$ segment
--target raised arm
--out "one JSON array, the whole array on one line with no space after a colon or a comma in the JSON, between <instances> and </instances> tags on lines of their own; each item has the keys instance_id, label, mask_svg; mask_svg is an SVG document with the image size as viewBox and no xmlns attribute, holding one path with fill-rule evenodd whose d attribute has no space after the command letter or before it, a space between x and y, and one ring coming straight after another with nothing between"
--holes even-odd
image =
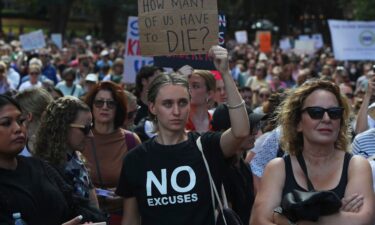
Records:
<instances>
[{"instance_id":1,"label":"raised arm","mask_svg":"<svg viewBox=\"0 0 375 225\"><path fill-rule=\"evenodd\" d=\"M227 102L231 124L231 128L225 131L222 136L220 142L221 147L225 156L228 157L232 156L237 153L237 151L244 138L248 136L250 128L247 112L245 107L245 103L238 91L234 81L230 74L229 68L228 57L228 53L226 49L219 46L214 46L210 49L209 53L213 58L216 69L221 73L227 94L228 98Z\"/></svg>"},{"instance_id":2,"label":"raised arm","mask_svg":"<svg viewBox=\"0 0 375 225\"><path fill-rule=\"evenodd\" d=\"M375 89L375 76L373 76L369 79L368 86L368 87L365 94L363 98L363 101L358 112L356 122L355 133L358 134L367 130L368 128L368 115L367 110L368 112L368 106L369 106L371 102L370 101Z\"/></svg>"}]
</instances>

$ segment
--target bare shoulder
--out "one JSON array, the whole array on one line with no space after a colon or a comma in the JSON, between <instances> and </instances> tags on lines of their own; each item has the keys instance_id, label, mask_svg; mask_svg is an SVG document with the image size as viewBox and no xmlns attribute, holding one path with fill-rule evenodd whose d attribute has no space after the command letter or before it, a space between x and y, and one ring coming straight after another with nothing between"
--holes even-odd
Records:
<instances>
[{"instance_id":1,"label":"bare shoulder","mask_svg":"<svg viewBox=\"0 0 375 225\"><path fill-rule=\"evenodd\" d=\"M367 159L362 156L357 155L353 155L351 159L349 165L349 171L356 171L371 170L370 164Z\"/></svg>"},{"instance_id":2,"label":"bare shoulder","mask_svg":"<svg viewBox=\"0 0 375 225\"><path fill-rule=\"evenodd\" d=\"M266 165L265 171L265 175L267 173L277 174L284 173L285 169L285 163L283 158L278 158L280 157L273 159Z\"/></svg>"}]
</instances>

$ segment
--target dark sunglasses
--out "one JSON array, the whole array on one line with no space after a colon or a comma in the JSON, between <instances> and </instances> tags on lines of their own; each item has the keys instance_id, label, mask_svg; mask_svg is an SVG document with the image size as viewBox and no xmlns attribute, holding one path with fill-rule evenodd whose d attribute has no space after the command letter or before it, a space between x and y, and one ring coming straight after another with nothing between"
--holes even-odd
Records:
<instances>
[{"instance_id":1,"label":"dark sunglasses","mask_svg":"<svg viewBox=\"0 0 375 225\"><path fill-rule=\"evenodd\" d=\"M116 102L112 100L94 100L94 103L93 101L94 106L98 108L102 108L104 105L105 103L109 109L113 109L116 105Z\"/></svg>"},{"instance_id":2,"label":"dark sunglasses","mask_svg":"<svg viewBox=\"0 0 375 225\"><path fill-rule=\"evenodd\" d=\"M93 126L93 124L92 123L87 125L84 125L72 123L71 125L70 123L70 127L77 128L81 130L84 134L84 135L88 135L91 130Z\"/></svg>"},{"instance_id":3,"label":"dark sunglasses","mask_svg":"<svg viewBox=\"0 0 375 225\"><path fill-rule=\"evenodd\" d=\"M326 112L327 112L330 118L334 120L339 119L342 117L344 110L344 108L340 107L323 108L321 107L306 107L306 108L302 110L302 113L306 111L309 115L311 119L320 120L322 119L325 113Z\"/></svg>"}]
</instances>

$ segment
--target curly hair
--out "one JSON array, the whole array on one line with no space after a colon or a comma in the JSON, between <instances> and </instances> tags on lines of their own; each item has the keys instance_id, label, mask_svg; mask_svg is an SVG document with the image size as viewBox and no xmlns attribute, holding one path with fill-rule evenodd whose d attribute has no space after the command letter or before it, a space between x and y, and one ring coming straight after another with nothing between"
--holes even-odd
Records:
<instances>
[{"instance_id":1,"label":"curly hair","mask_svg":"<svg viewBox=\"0 0 375 225\"><path fill-rule=\"evenodd\" d=\"M117 105L116 108L115 116L114 121L114 128L116 129L122 126L126 118L127 112L127 98L125 94L125 93L120 86L115 83L111 81L103 81L96 85L93 89L93 90L88 93L84 100L86 104L90 107L91 111L93 111L93 105L95 98L99 91L104 90L109 91ZM94 119L94 128L95 126L95 117Z\"/></svg>"},{"instance_id":2,"label":"curly hair","mask_svg":"<svg viewBox=\"0 0 375 225\"><path fill-rule=\"evenodd\" d=\"M282 148L292 155L297 155L301 153L303 149L303 138L302 133L297 131L297 127L302 117L302 107L307 97L316 90L325 90L332 93L336 98L340 107L344 107L344 112L340 122L340 128L338 137L334 144L335 148L344 151L349 151L348 147L350 135L349 128L349 120L350 110L348 102L344 96L340 94L340 90L338 86L330 81L320 80L310 80L291 92L283 103L278 114L278 121L281 126L283 131L281 137L281 142Z\"/></svg>"},{"instance_id":3,"label":"curly hair","mask_svg":"<svg viewBox=\"0 0 375 225\"><path fill-rule=\"evenodd\" d=\"M49 104L44 114L39 128L37 134L36 142L34 147L35 151L35 156L46 160L54 165L61 165L66 162L67 153L70 148L68 145L68 133L71 123L74 122L79 112L83 111L86 112L90 112L90 108L83 102L77 98L70 96L65 96L54 101Z\"/></svg>"}]
</instances>

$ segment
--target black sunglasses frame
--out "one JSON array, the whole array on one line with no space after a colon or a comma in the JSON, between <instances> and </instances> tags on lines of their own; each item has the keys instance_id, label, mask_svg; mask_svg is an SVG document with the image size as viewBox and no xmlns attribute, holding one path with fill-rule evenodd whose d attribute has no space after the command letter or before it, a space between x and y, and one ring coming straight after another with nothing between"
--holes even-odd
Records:
<instances>
[{"instance_id":1,"label":"black sunglasses frame","mask_svg":"<svg viewBox=\"0 0 375 225\"><path fill-rule=\"evenodd\" d=\"M307 107L301 110L303 111L300 112L307 112L311 119L317 120L321 120L324 116L325 112L327 112L329 117L333 120L341 119L343 115L344 109L343 107L336 107L326 108L315 106L313 107Z\"/></svg>"},{"instance_id":2,"label":"black sunglasses frame","mask_svg":"<svg viewBox=\"0 0 375 225\"><path fill-rule=\"evenodd\" d=\"M93 125L93 123L92 123L88 125L87 124L85 125L77 124L74 123L70 124L70 127L76 128L80 129L83 133L84 135L88 135L92 129Z\"/></svg>"},{"instance_id":3,"label":"black sunglasses frame","mask_svg":"<svg viewBox=\"0 0 375 225\"><path fill-rule=\"evenodd\" d=\"M116 103L114 100L105 100L97 99L99 100L94 100L93 103L95 107L99 108L103 108L104 106L105 103L109 109L111 109L115 108L117 104Z\"/></svg>"}]
</instances>

